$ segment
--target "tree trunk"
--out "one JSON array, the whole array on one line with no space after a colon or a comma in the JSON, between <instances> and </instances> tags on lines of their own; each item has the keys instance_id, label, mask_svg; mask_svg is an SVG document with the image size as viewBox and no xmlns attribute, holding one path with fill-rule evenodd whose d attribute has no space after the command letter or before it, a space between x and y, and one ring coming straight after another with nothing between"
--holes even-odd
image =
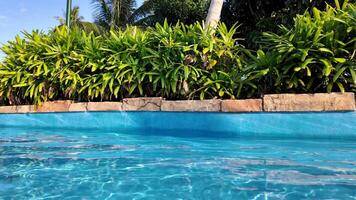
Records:
<instances>
[{"instance_id":1,"label":"tree trunk","mask_svg":"<svg viewBox=\"0 0 356 200\"><path fill-rule=\"evenodd\" d=\"M112 0L112 6L111 23L111 28L113 29L117 29L119 26L121 22L120 16L121 10L121 0Z\"/></svg>"},{"instance_id":2,"label":"tree trunk","mask_svg":"<svg viewBox=\"0 0 356 200\"><path fill-rule=\"evenodd\" d=\"M72 2L72 0L67 0L66 15L66 24L69 30L70 27L71 21Z\"/></svg>"},{"instance_id":3,"label":"tree trunk","mask_svg":"<svg viewBox=\"0 0 356 200\"><path fill-rule=\"evenodd\" d=\"M218 22L219 22L222 9L223 5L223 0L211 0L211 1L207 17L204 25L207 29L209 26L215 29L217 26Z\"/></svg>"}]
</instances>

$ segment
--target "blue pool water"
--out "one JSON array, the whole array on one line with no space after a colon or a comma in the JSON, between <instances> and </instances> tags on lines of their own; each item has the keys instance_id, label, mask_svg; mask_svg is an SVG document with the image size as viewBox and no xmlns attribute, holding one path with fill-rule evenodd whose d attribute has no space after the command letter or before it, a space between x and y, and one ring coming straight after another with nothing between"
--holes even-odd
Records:
<instances>
[{"instance_id":1,"label":"blue pool water","mask_svg":"<svg viewBox=\"0 0 356 200\"><path fill-rule=\"evenodd\" d=\"M18 115L0 115L0 199L214 199L356 199L356 162L355 113L336 113L256 114L140 113L102 113L73 113ZM328 123L329 129L322 128Z\"/></svg>"}]
</instances>

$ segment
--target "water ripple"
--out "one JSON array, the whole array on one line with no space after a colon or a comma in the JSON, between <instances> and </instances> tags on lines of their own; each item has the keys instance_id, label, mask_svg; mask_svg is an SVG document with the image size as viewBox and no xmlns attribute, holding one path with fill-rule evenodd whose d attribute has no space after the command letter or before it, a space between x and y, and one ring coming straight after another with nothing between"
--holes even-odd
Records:
<instances>
[{"instance_id":1,"label":"water ripple","mask_svg":"<svg viewBox=\"0 0 356 200\"><path fill-rule=\"evenodd\" d=\"M229 138L222 139L214 138L165 137L163 132L154 136L110 132L67 132L55 131L37 132L27 131L15 131L11 134L0 132L0 199L146 199L291 199L356 199L356 143L350 141L304 140L264 140Z\"/></svg>"}]
</instances>

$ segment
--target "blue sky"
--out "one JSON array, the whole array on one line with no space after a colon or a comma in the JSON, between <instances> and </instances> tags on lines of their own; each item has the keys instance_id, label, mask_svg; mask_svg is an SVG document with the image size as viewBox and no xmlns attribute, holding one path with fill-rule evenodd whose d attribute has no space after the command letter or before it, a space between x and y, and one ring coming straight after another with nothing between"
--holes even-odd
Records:
<instances>
[{"instance_id":1,"label":"blue sky","mask_svg":"<svg viewBox=\"0 0 356 200\"><path fill-rule=\"evenodd\" d=\"M30 30L36 29L47 30L52 27L53 27L59 23L55 18L55 16L63 16L65 11L66 4L66 0L0 0L0 45L7 41L12 39L23 30L32 31ZM80 12L86 21L93 21L92 12L92 6L91 4L92 0L73 0L73 6L76 5L80 6ZM137 0L137 5L141 4L143 0Z\"/></svg>"}]
</instances>

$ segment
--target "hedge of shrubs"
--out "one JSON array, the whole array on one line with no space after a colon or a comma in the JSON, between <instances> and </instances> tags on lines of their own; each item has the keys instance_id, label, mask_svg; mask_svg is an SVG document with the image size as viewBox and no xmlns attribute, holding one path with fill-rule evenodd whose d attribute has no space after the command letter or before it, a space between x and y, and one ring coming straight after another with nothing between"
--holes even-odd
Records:
<instances>
[{"instance_id":1,"label":"hedge of shrubs","mask_svg":"<svg viewBox=\"0 0 356 200\"><path fill-rule=\"evenodd\" d=\"M17 36L14 41L10 41L1 48L7 57L0 63L0 104L34 104L49 100L68 99L79 101L97 101L120 100L125 97L158 96L170 99L203 99L218 98L229 99L258 97L266 93L293 92L312 92L355 91L356 79L356 4L345 3L334 8L329 6L325 11L314 9L312 14L307 13L296 17L294 28L288 30L281 26L281 34L264 33L261 40L260 48L257 52L246 49L238 43L238 25L228 29L223 23L215 30L206 30L198 23L189 26L179 23L172 27L166 23L142 30L136 27L129 27L120 31L112 31L108 34L99 36L76 29L69 31L64 27L59 27L48 33L37 31L30 33L25 32L23 38Z\"/></svg>"}]
</instances>

